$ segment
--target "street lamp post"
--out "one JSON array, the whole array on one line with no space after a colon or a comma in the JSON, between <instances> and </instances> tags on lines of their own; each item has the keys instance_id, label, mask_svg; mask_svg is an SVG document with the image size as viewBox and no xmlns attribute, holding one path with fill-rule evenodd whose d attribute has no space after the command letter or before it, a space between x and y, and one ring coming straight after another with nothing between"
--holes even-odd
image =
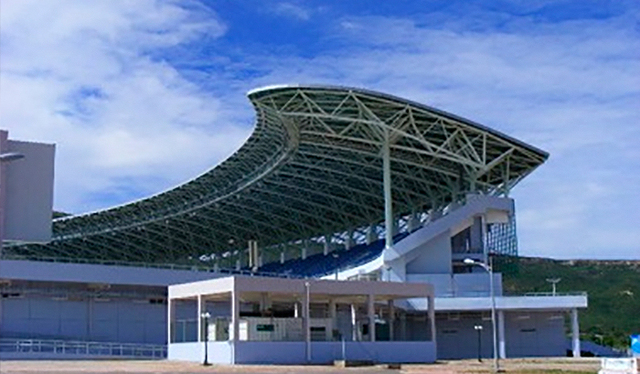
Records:
<instances>
[{"instance_id":1,"label":"street lamp post","mask_svg":"<svg viewBox=\"0 0 640 374\"><path fill-rule=\"evenodd\" d=\"M482 349L481 348L481 336L483 328L483 326L481 325L474 325L474 329L477 331L478 341L478 361L481 362L482 362L481 353Z\"/></svg>"},{"instance_id":2,"label":"street lamp post","mask_svg":"<svg viewBox=\"0 0 640 374\"><path fill-rule=\"evenodd\" d=\"M561 278L547 278L546 281L547 282L552 284L552 296L556 296L556 286L561 280Z\"/></svg>"},{"instance_id":3,"label":"street lamp post","mask_svg":"<svg viewBox=\"0 0 640 374\"><path fill-rule=\"evenodd\" d=\"M201 318L203 319L204 324L204 356L204 360L203 365L205 366L209 366L210 364L208 361L208 338L209 340L208 334L209 326L208 321L211 316L209 312L205 312L201 314Z\"/></svg>"},{"instance_id":4,"label":"street lamp post","mask_svg":"<svg viewBox=\"0 0 640 374\"><path fill-rule=\"evenodd\" d=\"M481 267L488 272L489 276L489 281L491 304L491 314L493 338L493 349L494 373L502 372L499 361L498 350L497 338L496 317L496 309L495 296L493 275L492 262L492 258L490 255L489 258L490 264L488 265L482 262L477 261L470 258L463 259L464 264L471 265L476 265Z\"/></svg>"},{"instance_id":5,"label":"street lamp post","mask_svg":"<svg viewBox=\"0 0 640 374\"><path fill-rule=\"evenodd\" d=\"M25 157L23 154L15 152L7 152L5 153L0 153L0 258L2 258L3 254L4 226L4 193L2 193L4 186L4 181L2 180L4 176L2 165L4 163L6 163L21 159Z\"/></svg>"}]
</instances>

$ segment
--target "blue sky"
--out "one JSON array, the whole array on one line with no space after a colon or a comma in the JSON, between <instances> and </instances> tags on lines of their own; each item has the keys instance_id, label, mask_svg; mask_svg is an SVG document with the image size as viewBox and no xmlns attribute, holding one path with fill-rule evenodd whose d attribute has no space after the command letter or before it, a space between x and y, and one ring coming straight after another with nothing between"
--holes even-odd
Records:
<instances>
[{"instance_id":1,"label":"blue sky","mask_svg":"<svg viewBox=\"0 0 640 374\"><path fill-rule=\"evenodd\" d=\"M159 192L201 173L230 155L250 134L255 116L245 96L248 90L265 85L289 83L341 84L379 90L437 107L497 129L550 152L550 160L515 188L521 255L563 258L640 258L640 2L632 1L231 1L3 0L0 4L0 127L8 129L12 138L57 143L55 208L75 214L112 206Z\"/></svg>"}]
</instances>

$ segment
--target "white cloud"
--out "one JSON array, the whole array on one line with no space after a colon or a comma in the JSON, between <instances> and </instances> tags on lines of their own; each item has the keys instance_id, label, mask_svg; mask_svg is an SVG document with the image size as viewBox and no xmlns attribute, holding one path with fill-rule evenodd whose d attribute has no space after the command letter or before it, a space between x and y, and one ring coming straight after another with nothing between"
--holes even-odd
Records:
<instances>
[{"instance_id":1,"label":"white cloud","mask_svg":"<svg viewBox=\"0 0 640 374\"><path fill-rule=\"evenodd\" d=\"M152 57L152 52L190 41L204 34L210 37L220 37L226 27L216 19L216 15L201 7L194 12L167 1L75 1L49 2L3 1L1 10L2 48L0 119L13 138L58 143L55 205L58 209L81 212L111 205L131 196L143 196L175 185L202 172L238 147L251 130L233 122L221 107L219 100L183 78L173 66ZM128 181L126 188L121 186L123 180Z\"/></svg>"},{"instance_id":2,"label":"white cloud","mask_svg":"<svg viewBox=\"0 0 640 374\"><path fill-rule=\"evenodd\" d=\"M308 21L311 17L312 11L309 9L293 3L289 2L280 2L273 7L273 12L276 14L297 20L302 21Z\"/></svg>"}]
</instances>

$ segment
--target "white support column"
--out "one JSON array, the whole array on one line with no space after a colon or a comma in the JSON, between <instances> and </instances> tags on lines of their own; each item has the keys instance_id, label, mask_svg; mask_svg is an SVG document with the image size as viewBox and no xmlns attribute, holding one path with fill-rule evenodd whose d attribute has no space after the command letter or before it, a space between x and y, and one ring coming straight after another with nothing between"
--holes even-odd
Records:
<instances>
[{"instance_id":1,"label":"white support column","mask_svg":"<svg viewBox=\"0 0 640 374\"><path fill-rule=\"evenodd\" d=\"M347 237L344 244L345 246L345 250L348 250L354 246L353 234L353 230L349 230L347 233Z\"/></svg>"},{"instance_id":2,"label":"white support column","mask_svg":"<svg viewBox=\"0 0 640 374\"><path fill-rule=\"evenodd\" d=\"M323 253L326 257L330 251L330 236L326 235L324 237L325 240L324 241Z\"/></svg>"},{"instance_id":3,"label":"white support column","mask_svg":"<svg viewBox=\"0 0 640 374\"><path fill-rule=\"evenodd\" d=\"M332 335L334 330L338 329L337 328L337 321L336 304L335 300L333 298L329 300L329 316L331 319Z\"/></svg>"},{"instance_id":4,"label":"white support column","mask_svg":"<svg viewBox=\"0 0 640 374\"><path fill-rule=\"evenodd\" d=\"M169 298L167 301L167 308L168 306L167 315L167 344L171 344L173 341L173 333L175 330L174 322L175 324L175 300ZM92 299L89 299L90 304Z\"/></svg>"},{"instance_id":5,"label":"white support column","mask_svg":"<svg viewBox=\"0 0 640 374\"><path fill-rule=\"evenodd\" d=\"M358 336L357 315L357 310L355 304L350 304L351 310L351 319L352 337L352 341L356 341L358 340Z\"/></svg>"},{"instance_id":6,"label":"white support column","mask_svg":"<svg viewBox=\"0 0 640 374\"><path fill-rule=\"evenodd\" d=\"M240 298L237 291L234 289L231 294L231 308L232 330L232 334L230 334L230 339L234 344L239 341L239 329L240 307ZM235 363L235 354L234 352L233 363Z\"/></svg>"},{"instance_id":7,"label":"white support column","mask_svg":"<svg viewBox=\"0 0 640 374\"><path fill-rule=\"evenodd\" d=\"M198 295L197 298L197 332L198 330L197 341L201 343L204 339L203 338L203 330L204 332L203 324L203 320L202 315L204 312L203 298L202 295Z\"/></svg>"},{"instance_id":8,"label":"white support column","mask_svg":"<svg viewBox=\"0 0 640 374\"><path fill-rule=\"evenodd\" d=\"M303 297L304 301L304 305L303 309L304 315L304 320L303 324L304 328L306 358L307 362L311 362L311 341L310 318L310 282L305 282L305 292Z\"/></svg>"},{"instance_id":9,"label":"white support column","mask_svg":"<svg viewBox=\"0 0 640 374\"><path fill-rule=\"evenodd\" d=\"M376 229L375 225L370 225L367 230L366 235L366 242L368 246L370 244L377 240L377 237L375 227Z\"/></svg>"},{"instance_id":10,"label":"white support column","mask_svg":"<svg viewBox=\"0 0 640 374\"><path fill-rule=\"evenodd\" d=\"M431 335L431 340L435 345L436 343L436 333L435 312L435 298L434 296L430 296L429 298L428 296L428 316L430 325Z\"/></svg>"},{"instance_id":11,"label":"white support column","mask_svg":"<svg viewBox=\"0 0 640 374\"><path fill-rule=\"evenodd\" d=\"M280 262L282 265L285 261L285 253L286 252L282 251L280 253Z\"/></svg>"},{"instance_id":12,"label":"white support column","mask_svg":"<svg viewBox=\"0 0 640 374\"><path fill-rule=\"evenodd\" d=\"M394 341L394 331L395 313L395 309L394 302L391 298L391 300L388 300L389 318L388 316L389 334L389 341Z\"/></svg>"},{"instance_id":13,"label":"white support column","mask_svg":"<svg viewBox=\"0 0 640 374\"><path fill-rule=\"evenodd\" d=\"M498 314L498 329L499 351L499 356L502 360L506 358L506 352L505 329L505 320L504 311L499 309Z\"/></svg>"},{"instance_id":14,"label":"white support column","mask_svg":"<svg viewBox=\"0 0 640 374\"><path fill-rule=\"evenodd\" d=\"M393 217L392 196L391 173L390 147L389 140L389 134L387 130L385 133L385 138L382 149L383 161L383 182L385 206L385 229L386 233L385 238L385 244L386 248L391 248L393 244L393 235L395 223Z\"/></svg>"},{"instance_id":15,"label":"white support column","mask_svg":"<svg viewBox=\"0 0 640 374\"><path fill-rule=\"evenodd\" d=\"M303 260L307 258L307 251L306 242L301 249L301 259Z\"/></svg>"},{"instance_id":16,"label":"white support column","mask_svg":"<svg viewBox=\"0 0 640 374\"><path fill-rule=\"evenodd\" d=\"M577 308L571 310L572 335L572 347L573 357L581 357L581 351L579 335L579 331L578 312Z\"/></svg>"},{"instance_id":17,"label":"white support column","mask_svg":"<svg viewBox=\"0 0 640 374\"><path fill-rule=\"evenodd\" d=\"M375 299L373 294L369 294L367 297L367 309L369 329L369 339L372 343L376 341L375 330L375 316L374 303Z\"/></svg>"},{"instance_id":18,"label":"white support column","mask_svg":"<svg viewBox=\"0 0 640 374\"><path fill-rule=\"evenodd\" d=\"M294 304L294 318L300 318L301 315L300 310L300 304L297 300Z\"/></svg>"}]
</instances>

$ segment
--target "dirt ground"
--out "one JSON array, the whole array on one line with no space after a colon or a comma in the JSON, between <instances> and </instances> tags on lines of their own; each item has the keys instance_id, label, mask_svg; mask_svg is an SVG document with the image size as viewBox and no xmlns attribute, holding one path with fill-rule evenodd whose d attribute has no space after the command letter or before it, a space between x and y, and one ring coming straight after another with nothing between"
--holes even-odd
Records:
<instances>
[{"instance_id":1,"label":"dirt ground","mask_svg":"<svg viewBox=\"0 0 640 374\"><path fill-rule=\"evenodd\" d=\"M96 360L92 361L0 361L0 373L7 374L63 373L76 374L87 374L136 373L140 374L217 373L297 373L312 374L341 373L345 372L352 373L374 374L393 373L438 373L447 374L470 373L492 373L492 360L487 360L480 363L475 360L443 361L434 364L422 365L402 365L400 369L390 369L382 365L347 369L330 366L265 366L261 365L249 366L210 366L206 367L198 364L172 361L131 361ZM573 359L569 358L550 358L548 359L513 359L501 360L501 365L506 373L532 374L537 373L596 373L600 367L600 359L588 358Z\"/></svg>"}]
</instances>

